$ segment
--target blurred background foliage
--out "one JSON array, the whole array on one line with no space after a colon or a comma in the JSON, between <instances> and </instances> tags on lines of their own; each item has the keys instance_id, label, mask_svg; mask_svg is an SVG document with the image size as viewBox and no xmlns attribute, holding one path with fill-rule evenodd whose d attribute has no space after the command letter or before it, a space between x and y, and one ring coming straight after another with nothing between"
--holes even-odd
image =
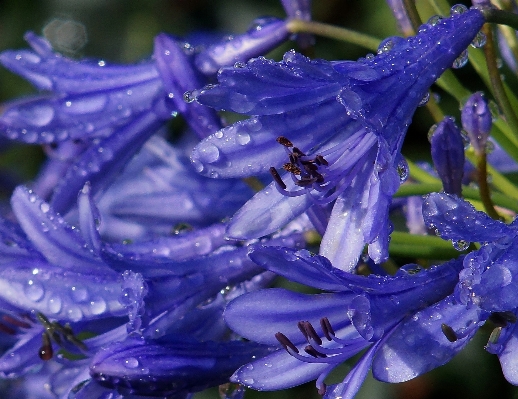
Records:
<instances>
[{"instance_id":1,"label":"blurred background foliage","mask_svg":"<svg viewBox=\"0 0 518 399\"><path fill-rule=\"evenodd\" d=\"M278 0L40 0L1 0L0 5L0 50L26 48L23 36L26 31L33 31L48 38L58 50L68 57L101 59L114 63L129 63L148 58L153 51L153 37L161 31L187 39L212 33L227 34L244 32L255 18L267 15L284 17L284 12ZM502 376L496 356L489 355L482 349L491 331L483 331L460 355L447 365L409 382L400 384L383 384L369 377L356 399L400 399L455 398L484 399L489 397L502 398L518 398L518 389L508 384ZM398 34L395 21L383 0L360 1L356 0L316 0L313 5L313 19L371 34L379 39ZM0 141L1 196L8 199L10 188L35 176L44 154L41 148L16 145ZM413 159L430 157L426 136L432 121L424 109L419 109L409 132L404 154ZM365 55L367 51L354 45L317 37L315 56L329 60L354 59ZM4 69L0 69L0 101L4 102L34 92L33 88L22 79ZM244 398L301 399L319 398L313 383L279 392L247 392ZM195 395L196 399L220 398L217 388ZM270 54L271 58L280 59L283 53L293 47L295 43L288 43ZM431 9L425 0L416 0L422 15L431 16ZM460 71L463 81L469 82L473 72L469 66ZM458 117L458 105L452 101L451 114ZM348 370L346 365L334 382L340 381Z\"/></svg>"}]
</instances>

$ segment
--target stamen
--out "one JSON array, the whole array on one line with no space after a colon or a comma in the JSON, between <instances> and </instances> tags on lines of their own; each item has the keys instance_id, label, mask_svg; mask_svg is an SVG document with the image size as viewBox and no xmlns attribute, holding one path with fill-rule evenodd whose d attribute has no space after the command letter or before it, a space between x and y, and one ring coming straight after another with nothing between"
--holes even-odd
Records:
<instances>
[{"instance_id":1,"label":"stamen","mask_svg":"<svg viewBox=\"0 0 518 399\"><path fill-rule=\"evenodd\" d=\"M15 326L28 329L29 328L32 326L28 323L21 320L15 318L9 315L3 315L2 318L5 321Z\"/></svg>"},{"instance_id":2,"label":"stamen","mask_svg":"<svg viewBox=\"0 0 518 399\"><path fill-rule=\"evenodd\" d=\"M42 360L46 361L50 360L53 356L53 349L51 344L51 340L47 332L42 333L42 345L40 349L39 350L39 356Z\"/></svg>"},{"instance_id":3,"label":"stamen","mask_svg":"<svg viewBox=\"0 0 518 399\"><path fill-rule=\"evenodd\" d=\"M276 140L278 143L286 147L293 147L293 145L290 140L283 136L279 136Z\"/></svg>"},{"instance_id":4,"label":"stamen","mask_svg":"<svg viewBox=\"0 0 518 399\"><path fill-rule=\"evenodd\" d=\"M283 165L283 169L286 170L286 171L296 175L301 175L301 170L296 164L292 163L286 163Z\"/></svg>"},{"instance_id":5,"label":"stamen","mask_svg":"<svg viewBox=\"0 0 518 399\"><path fill-rule=\"evenodd\" d=\"M445 336L448 340L448 341L453 342L457 341L458 339L457 335L453 329L453 328L444 323L442 323L441 326L442 331Z\"/></svg>"},{"instance_id":6,"label":"stamen","mask_svg":"<svg viewBox=\"0 0 518 399\"><path fill-rule=\"evenodd\" d=\"M490 315L489 320L493 322L497 327L506 327L508 322L509 323L516 323L517 319L516 315L509 311L505 311L507 312L494 312Z\"/></svg>"},{"instance_id":7,"label":"stamen","mask_svg":"<svg viewBox=\"0 0 518 399\"><path fill-rule=\"evenodd\" d=\"M12 328L3 324L0 323L0 331L7 334L11 335L15 335L16 333L16 331Z\"/></svg>"},{"instance_id":8,"label":"stamen","mask_svg":"<svg viewBox=\"0 0 518 399\"><path fill-rule=\"evenodd\" d=\"M310 355L316 358L326 358L327 356L327 355L322 353L317 350L312 346L311 345L307 345L304 349L305 352Z\"/></svg>"},{"instance_id":9,"label":"stamen","mask_svg":"<svg viewBox=\"0 0 518 399\"><path fill-rule=\"evenodd\" d=\"M318 345L322 345L322 341L320 337L319 337L311 323L307 321L303 322L300 322L299 325L302 324L305 334L303 331L303 333L308 340L311 339L317 343Z\"/></svg>"},{"instance_id":10,"label":"stamen","mask_svg":"<svg viewBox=\"0 0 518 399\"><path fill-rule=\"evenodd\" d=\"M280 332L279 332L275 334L276 338L286 351L291 354L293 352L297 354L300 353L298 349L285 335Z\"/></svg>"},{"instance_id":11,"label":"stamen","mask_svg":"<svg viewBox=\"0 0 518 399\"><path fill-rule=\"evenodd\" d=\"M284 190L286 190L287 186L286 185L283 181L279 174L275 168L276 167L270 167L270 169L269 170L273 178L277 185L281 187Z\"/></svg>"},{"instance_id":12,"label":"stamen","mask_svg":"<svg viewBox=\"0 0 518 399\"><path fill-rule=\"evenodd\" d=\"M328 341L332 341L332 337L330 337L335 335L335 333L327 317L325 317L320 319L320 324L323 331L324 335Z\"/></svg>"}]
</instances>

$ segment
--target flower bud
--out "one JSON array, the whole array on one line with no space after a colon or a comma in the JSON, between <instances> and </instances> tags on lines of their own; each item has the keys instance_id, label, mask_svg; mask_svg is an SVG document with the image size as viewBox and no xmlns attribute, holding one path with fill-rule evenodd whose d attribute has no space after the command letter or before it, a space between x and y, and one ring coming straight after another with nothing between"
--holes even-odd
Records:
<instances>
[{"instance_id":1,"label":"flower bud","mask_svg":"<svg viewBox=\"0 0 518 399\"><path fill-rule=\"evenodd\" d=\"M453 118L447 117L437 125L431 137L431 153L435 168L443 184L444 192L461 196L462 188L461 190L465 159L464 150L464 144L460 130L455 124Z\"/></svg>"}]
</instances>

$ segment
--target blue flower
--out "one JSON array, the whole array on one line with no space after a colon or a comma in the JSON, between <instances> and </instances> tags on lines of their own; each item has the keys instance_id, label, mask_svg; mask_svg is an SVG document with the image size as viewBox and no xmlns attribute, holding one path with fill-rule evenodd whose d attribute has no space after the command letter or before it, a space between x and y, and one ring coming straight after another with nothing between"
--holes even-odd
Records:
<instances>
[{"instance_id":1,"label":"blue flower","mask_svg":"<svg viewBox=\"0 0 518 399\"><path fill-rule=\"evenodd\" d=\"M337 267L346 270L354 268L364 245L369 243L369 254L377 263L387 258L389 235L392 228L387 215L392 196L400 185L398 168L405 168L400 153L402 142L413 113L435 80L461 54L474 38L484 22L482 14L476 8L439 21L434 25L423 25L417 36L408 39L396 38L387 39L380 47L379 54L355 62L310 60L292 51L285 54L283 61L278 63L262 58L255 59L238 68L223 68L218 75L219 84L196 93L199 102L217 108L252 115L249 120L238 122L209 136L194 149L191 160L199 172L212 177L243 177L272 171L274 181L245 205L234 217L227 233L234 238L252 238L269 234L309 208L334 203L320 251ZM281 177L276 169L282 166L286 171Z\"/></svg>"},{"instance_id":2,"label":"blue flower","mask_svg":"<svg viewBox=\"0 0 518 399\"><path fill-rule=\"evenodd\" d=\"M280 289L272 289L243 295L230 303L225 310L225 320L234 331L250 340L273 346L278 340L284 348L235 371L232 380L259 390L276 390L294 386L315 379L320 393L326 398L353 398L372 364L375 377L385 381L403 381L447 362L469 341L476 328L472 328L463 335L459 333L455 342L450 342L441 330L441 322L437 324L439 331L432 329L426 312L445 310L442 322L457 327L467 318L475 320L478 327L477 310L467 313L464 304L450 311L446 306L458 281L458 274L463 264L459 259L423 271L416 265L407 265L394 276L357 276L333 267L326 258L303 251L281 248L254 246L249 251L250 258L260 265L291 280L331 292L313 295L302 294ZM349 373L343 382L326 388L324 380L334 368L364 349L368 349ZM414 337L403 342L416 342L409 350L391 351L393 343L409 335L411 331ZM457 316L460 310L465 313L464 319ZM321 333L316 331L319 324Z\"/></svg>"},{"instance_id":3,"label":"blue flower","mask_svg":"<svg viewBox=\"0 0 518 399\"><path fill-rule=\"evenodd\" d=\"M52 193L51 204L56 211L65 214L75 203L75 195L88 180L94 193L103 190L150 137L159 131L168 120L180 113L198 137L204 137L222 127L220 119L213 109L196 103L184 101L184 93L203 86L221 66L234 64L265 53L289 38L285 21L273 18L255 21L249 32L210 45L194 54L193 47L166 34L159 34L155 39L153 59L134 65L111 65L102 60L96 62L70 60L54 52L46 40L29 32L25 37L34 50L5 51L0 56L0 61L4 66L27 79L40 90L47 93L10 103L0 117L0 129L9 139L38 144L63 143L71 159L65 163L58 159L50 162L36 186L42 196ZM71 145L70 140L83 142L83 145Z\"/></svg>"},{"instance_id":4,"label":"blue flower","mask_svg":"<svg viewBox=\"0 0 518 399\"><path fill-rule=\"evenodd\" d=\"M130 338L105 348L97 353L92 360L90 371L93 378L102 385L111 388L116 387L122 394L135 394L157 397L180 395L198 391L214 386L225 383L236 368L257 357L266 355L270 349L266 346L247 342L233 341L222 343L217 343L209 341L203 342L176 337L167 341L152 342L141 339Z\"/></svg>"},{"instance_id":5,"label":"blue flower","mask_svg":"<svg viewBox=\"0 0 518 399\"><path fill-rule=\"evenodd\" d=\"M466 313L475 310L485 313L483 320L489 318L496 326L486 347L488 351L498 355L504 375L509 382L518 385L518 374L516 366L517 334L516 323L518 311L518 300L516 282L518 259L518 218L508 225L492 219L484 213L476 211L472 205L452 195L433 193L426 197L423 206L423 214L427 223L438 231L441 237L455 242L462 241L466 242L475 241L484 244L478 249L465 256L463 263L463 268L459 274L459 282L455 288L454 296L457 307L463 306L464 311L458 315L465 318Z\"/></svg>"}]
</instances>

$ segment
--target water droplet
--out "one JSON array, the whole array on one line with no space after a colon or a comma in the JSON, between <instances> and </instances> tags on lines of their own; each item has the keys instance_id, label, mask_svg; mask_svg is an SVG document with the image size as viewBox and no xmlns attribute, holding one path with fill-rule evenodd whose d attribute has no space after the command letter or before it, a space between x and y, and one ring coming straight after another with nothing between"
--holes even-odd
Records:
<instances>
[{"instance_id":1,"label":"water droplet","mask_svg":"<svg viewBox=\"0 0 518 399\"><path fill-rule=\"evenodd\" d=\"M398 163L397 168L397 172L399 176L400 180L400 184L401 183L405 182L408 178L409 174L409 168L407 163L405 159L403 159Z\"/></svg>"},{"instance_id":2,"label":"water droplet","mask_svg":"<svg viewBox=\"0 0 518 399\"><path fill-rule=\"evenodd\" d=\"M139 361L135 358L129 358L125 360L124 363L127 368L131 369L139 367Z\"/></svg>"},{"instance_id":3,"label":"water droplet","mask_svg":"<svg viewBox=\"0 0 518 399\"><path fill-rule=\"evenodd\" d=\"M489 154L494 151L495 147L495 146L493 142L488 140L485 145L485 150L486 154Z\"/></svg>"},{"instance_id":4,"label":"water droplet","mask_svg":"<svg viewBox=\"0 0 518 399\"><path fill-rule=\"evenodd\" d=\"M43 298L45 291L42 284L37 281L33 280L29 280L25 286L24 288L24 292L28 299L32 301L37 302L41 300Z\"/></svg>"},{"instance_id":5,"label":"water droplet","mask_svg":"<svg viewBox=\"0 0 518 399\"><path fill-rule=\"evenodd\" d=\"M393 48L394 44L394 40L393 42L392 38L387 38L381 42L377 50L377 54L381 54L385 53L389 51Z\"/></svg>"},{"instance_id":6,"label":"water droplet","mask_svg":"<svg viewBox=\"0 0 518 399\"><path fill-rule=\"evenodd\" d=\"M106 65L105 61L103 60L99 60L98 62L98 66L103 67Z\"/></svg>"},{"instance_id":7,"label":"water droplet","mask_svg":"<svg viewBox=\"0 0 518 399\"><path fill-rule=\"evenodd\" d=\"M123 306L127 306L132 305L135 300L134 298L134 294L133 289L129 288L124 288L122 291L119 301Z\"/></svg>"},{"instance_id":8,"label":"water droplet","mask_svg":"<svg viewBox=\"0 0 518 399\"><path fill-rule=\"evenodd\" d=\"M56 295L53 295L49 298L48 303L48 308L50 312L56 314L60 312L62 307L62 301L60 297Z\"/></svg>"},{"instance_id":9,"label":"water droplet","mask_svg":"<svg viewBox=\"0 0 518 399\"><path fill-rule=\"evenodd\" d=\"M249 143L250 141L250 135L246 133L238 133L236 137L237 142L241 145L245 145Z\"/></svg>"},{"instance_id":10,"label":"water droplet","mask_svg":"<svg viewBox=\"0 0 518 399\"><path fill-rule=\"evenodd\" d=\"M214 134L215 137L219 139L223 138L223 133L220 129L220 131L218 131L215 133Z\"/></svg>"},{"instance_id":11,"label":"water droplet","mask_svg":"<svg viewBox=\"0 0 518 399\"><path fill-rule=\"evenodd\" d=\"M195 101L195 96L194 96L192 91L186 91L183 96L184 101L187 103L191 103Z\"/></svg>"},{"instance_id":12,"label":"water droplet","mask_svg":"<svg viewBox=\"0 0 518 399\"><path fill-rule=\"evenodd\" d=\"M427 22L426 24L432 26L438 25L436 24L443 19L442 18L442 17L438 15L433 15L435 16L430 17Z\"/></svg>"},{"instance_id":13,"label":"water droplet","mask_svg":"<svg viewBox=\"0 0 518 399\"><path fill-rule=\"evenodd\" d=\"M99 297L98 298L94 298L90 303L90 308L92 312L92 314L97 315L101 314L106 311L107 307L105 300Z\"/></svg>"},{"instance_id":14,"label":"water droplet","mask_svg":"<svg viewBox=\"0 0 518 399\"><path fill-rule=\"evenodd\" d=\"M458 251L462 251L466 250L470 246L470 242L465 240L452 240L452 244L455 250L456 249Z\"/></svg>"},{"instance_id":15,"label":"water droplet","mask_svg":"<svg viewBox=\"0 0 518 399\"><path fill-rule=\"evenodd\" d=\"M429 101L430 97L430 93L428 92L427 92L420 101L418 105L419 106L423 106Z\"/></svg>"},{"instance_id":16,"label":"water droplet","mask_svg":"<svg viewBox=\"0 0 518 399\"><path fill-rule=\"evenodd\" d=\"M42 202L40 206L40 208L43 213L47 213L49 211L50 207L48 203L44 202Z\"/></svg>"},{"instance_id":17,"label":"water droplet","mask_svg":"<svg viewBox=\"0 0 518 399\"><path fill-rule=\"evenodd\" d=\"M477 34L471 43L471 46L475 48L479 48L483 47L486 43L487 42L487 38L485 34L482 32L478 32Z\"/></svg>"},{"instance_id":18,"label":"water droplet","mask_svg":"<svg viewBox=\"0 0 518 399\"><path fill-rule=\"evenodd\" d=\"M243 68L247 65L243 62L239 61L234 64L234 68L239 68L237 69Z\"/></svg>"},{"instance_id":19,"label":"water droplet","mask_svg":"<svg viewBox=\"0 0 518 399\"><path fill-rule=\"evenodd\" d=\"M431 126L427 134L428 141L431 143L432 138L438 126L438 124L435 124Z\"/></svg>"},{"instance_id":20,"label":"water droplet","mask_svg":"<svg viewBox=\"0 0 518 399\"><path fill-rule=\"evenodd\" d=\"M203 141L197 146L197 151L198 157L201 162L210 163L217 162L220 157L220 153L218 147L209 142Z\"/></svg>"},{"instance_id":21,"label":"water droplet","mask_svg":"<svg viewBox=\"0 0 518 399\"><path fill-rule=\"evenodd\" d=\"M75 306L73 306L67 310L67 314L68 318L72 321L79 321L81 320L83 316L83 312L82 311L79 307Z\"/></svg>"},{"instance_id":22,"label":"water droplet","mask_svg":"<svg viewBox=\"0 0 518 399\"><path fill-rule=\"evenodd\" d=\"M452 68L457 69L462 67L466 65L468 61L468 51L466 50L464 50L454 61L452 65Z\"/></svg>"},{"instance_id":23,"label":"water droplet","mask_svg":"<svg viewBox=\"0 0 518 399\"><path fill-rule=\"evenodd\" d=\"M465 13L468 9L465 5L459 4L455 4L457 5L453 5L450 10L451 15L457 15Z\"/></svg>"},{"instance_id":24,"label":"water droplet","mask_svg":"<svg viewBox=\"0 0 518 399\"><path fill-rule=\"evenodd\" d=\"M73 286L71 289L71 295L73 300L77 302L83 302L87 300L88 300L89 296L88 291L86 288L79 286Z\"/></svg>"}]
</instances>

